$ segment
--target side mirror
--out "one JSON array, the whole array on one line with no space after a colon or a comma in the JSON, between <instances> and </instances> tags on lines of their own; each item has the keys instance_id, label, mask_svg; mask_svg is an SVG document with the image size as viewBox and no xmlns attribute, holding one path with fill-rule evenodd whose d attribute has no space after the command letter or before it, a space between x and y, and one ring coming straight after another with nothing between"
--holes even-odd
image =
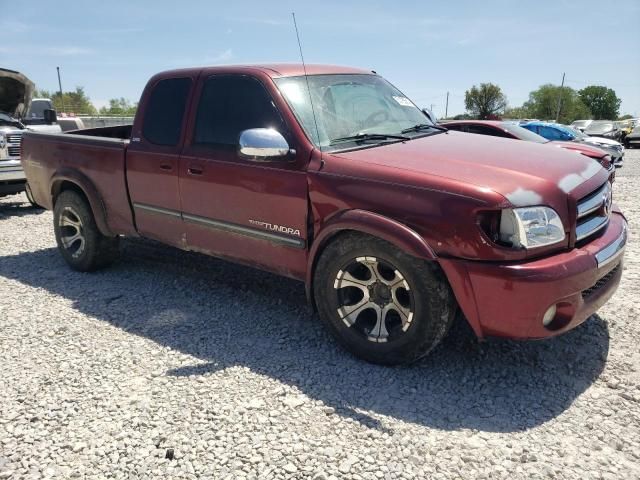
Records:
<instances>
[{"instance_id":1,"label":"side mirror","mask_svg":"<svg viewBox=\"0 0 640 480\"><path fill-rule=\"evenodd\" d=\"M57 122L57 115L55 110L51 109L45 109L43 112L44 119L45 123L50 125Z\"/></svg>"},{"instance_id":2,"label":"side mirror","mask_svg":"<svg viewBox=\"0 0 640 480\"><path fill-rule=\"evenodd\" d=\"M423 108L422 111L423 113L434 125L437 124L437 119L433 112L427 108Z\"/></svg>"},{"instance_id":3,"label":"side mirror","mask_svg":"<svg viewBox=\"0 0 640 480\"><path fill-rule=\"evenodd\" d=\"M265 128L255 128L245 130L240 134L239 141L239 154L251 160L258 161L270 161L279 159L285 157L292 152L286 140L277 130Z\"/></svg>"}]
</instances>

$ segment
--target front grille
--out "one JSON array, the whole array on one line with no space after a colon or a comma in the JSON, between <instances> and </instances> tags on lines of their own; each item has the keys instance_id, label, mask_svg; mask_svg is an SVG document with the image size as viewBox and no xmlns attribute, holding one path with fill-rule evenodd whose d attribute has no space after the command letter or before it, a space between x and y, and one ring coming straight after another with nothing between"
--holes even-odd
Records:
<instances>
[{"instance_id":1,"label":"front grille","mask_svg":"<svg viewBox=\"0 0 640 480\"><path fill-rule=\"evenodd\" d=\"M577 208L576 241L579 242L588 238L594 235L608 224L611 211L612 197L611 184L608 182L596 190L578 201Z\"/></svg>"},{"instance_id":2,"label":"front grille","mask_svg":"<svg viewBox=\"0 0 640 480\"><path fill-rule=\"evenodd\" d=\"M14 133L7 135L7 148L9 157L20 158L21 152L21 145L22 133Z\"/></svg>"},{"instance_id":3,"label":"front grille","mask_svg":"<svg viewBox=\"0 0 640 480\"><path fill-rule=\"evenodd\" d=\"M598 280L593 286L587 289L582 291L582 298L587 299L596 292L603 287L607 285L610 280L614 277L620 267L620 263L605 275Z\"/></svg>"}]
</instances>

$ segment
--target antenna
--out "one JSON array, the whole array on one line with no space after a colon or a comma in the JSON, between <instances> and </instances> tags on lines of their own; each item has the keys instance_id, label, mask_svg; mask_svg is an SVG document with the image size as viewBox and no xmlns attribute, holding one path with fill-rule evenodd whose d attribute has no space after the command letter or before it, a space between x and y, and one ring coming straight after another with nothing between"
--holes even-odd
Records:
<instances>
[{"instance_id":1,"label":"antenna","mask_svg":"<svg viewBox=\"0 0 640 480\"><path fill-rule=\"evenodd\" d=\"M312 111L316 133L319 142L320 142L320 138L318 125L316 116L311 92L303 54L302 49L300 38L295 15L295 12L292 12L292 16L298 44L301 59L306 83L309 96L310 103ZM323 164L322 155L322 151L319 147L321 158L321 164Z\"/></svg>"}]
</instances>

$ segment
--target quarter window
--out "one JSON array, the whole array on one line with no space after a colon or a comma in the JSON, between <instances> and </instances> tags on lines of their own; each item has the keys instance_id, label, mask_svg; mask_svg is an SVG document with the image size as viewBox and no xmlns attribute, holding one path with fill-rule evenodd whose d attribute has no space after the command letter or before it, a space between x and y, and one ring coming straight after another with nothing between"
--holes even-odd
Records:
<instances>
[{"instance_id":1,"label":"quarter window","mask_svg":"<svg viewBox=\"0 0 640 480\"><path fill-rule=\"evenodd\" d=\"M161 80L154 86L144 112L143 134L144 138L155 145L176 146L180 141L181 133L186 103L191 86L191 78L174 78Z\"/></svg>"},{"instance_id":2,"label":"quarter window","mask_svg":"<svg viewBox=\"0 0 640 480\"><path fill-rule=\"evenodd\" d=\"M252 77L236 75L217 75L209 78L205 82L199 102L195 126L194 144L237 147L240 134L244 130L254 128L274 128L284 135L284 123L272 99L260 82Z\"/></svg>"}]
</instances>

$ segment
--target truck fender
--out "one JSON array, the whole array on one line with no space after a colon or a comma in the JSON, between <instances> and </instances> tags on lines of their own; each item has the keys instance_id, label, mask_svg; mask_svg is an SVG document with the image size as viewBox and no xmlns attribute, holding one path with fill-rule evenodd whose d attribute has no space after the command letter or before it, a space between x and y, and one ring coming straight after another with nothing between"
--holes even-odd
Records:
<instances>
[{"instance_id":1,"label":"truck fender","mask_svg":"<svg viewBox=\"0 0 640 480\"><path fill-rule=\"evenodd\" d=\"M391 243L409 255L428 260L434 260L436 255L424 239L409 227L393 219L366 210L355 209L345 211L334 216L320 230L312 243L308 259L306 279L306 295L312 306L315 306L313 299L313 276L318 257L324 248L334 236L341 232L354 231L377 237Z\"/></svg>"},{"instance_id":2,"label":"truck fender","mask_svg":"<svg viewBox=\"0 0 640 480\"><path fill-rule=\"evenodd\" d=\"M114 236L108 226L106 219L107 218L105 206L101 196L91 180L85 175L78 170L67 168L62 168L55 172L50 181L50 189L52 201L52 207L55 206L55 199L63 189L64 183L70 183L84 194L88 201L94 217L97 226L101 233L106 236Z\"/></svg>"}]
</instances>

